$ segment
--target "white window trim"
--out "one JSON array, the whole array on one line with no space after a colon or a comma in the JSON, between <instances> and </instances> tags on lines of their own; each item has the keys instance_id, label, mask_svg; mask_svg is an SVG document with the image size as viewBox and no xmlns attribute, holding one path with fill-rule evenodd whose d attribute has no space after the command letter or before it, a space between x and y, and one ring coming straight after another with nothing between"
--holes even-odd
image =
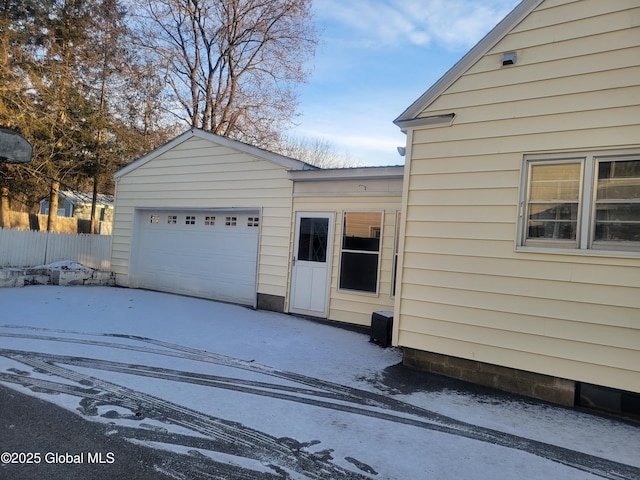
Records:
<instances>
[{"instance_id":1,"label":"white window trim","mask_svg":"<svg viewBox=\"0 0 640 480\"><path fill-rule=\"evenodd\" d=\"M598 162L607 161L640 159L640 150L623 150L621 151L605 151L538 154L524 154L522 163L518 213L516 245L516 251L605 256L640 256L640 242L594 242L595 226L596 198L598 175ZM559 240L527 239L527 204L529 196L529 185L530 165L537 163L570 163L572 162L582 162L581 181L579 199L578 224L575 243Z\"/></svg>"},{"instance_id":2,"label":"white window trim","mask_svg":"<svg viewBox=\"0 0 640 480\"><path fill-rule=\"evenodd\" d=\"M520 236L519 245L526 247L547 247L567 249L573 249L578 248L581 243L581 239L586 238L582 234L582 207L584 199L583 182L585 167L584 162L584 158L575 157L561 159L555 158L549 158L541 160L536 160L526 159L523 169L525 172L524 182L521 187L524 195L520 202L520 219L522 223L520 231ZM537 164L551 165L570 164L580 164L580 184L578 198L578 210L576 232L576 240L546 239L527 239L528 223L528 213L530 193L531 188L529 183L532 167Z\"/></svg>"},{"instance_id":3,"label":"white window trim","mask_svg":"<svg viewBox=\"0 0 640 480\"><path fill-rule=\"evenodd\" d=\"M383 244L384 230L384 218L385 212L377 210L344 210L342 213L340 237L340 251L338 259L339 261L339 266L337 284L337 290L340 292L375 297L379 296ZM380 228L379 248L377 252L343 249L343 239L345 224L346 213L378 213L381 215ZM343 252L350 253L364 253L378 256L376 280L376 288L375 292L370 292L362 290L358 290L342 288L340 287L342 271L342 256Z\"/></svg>"}]
</instances>

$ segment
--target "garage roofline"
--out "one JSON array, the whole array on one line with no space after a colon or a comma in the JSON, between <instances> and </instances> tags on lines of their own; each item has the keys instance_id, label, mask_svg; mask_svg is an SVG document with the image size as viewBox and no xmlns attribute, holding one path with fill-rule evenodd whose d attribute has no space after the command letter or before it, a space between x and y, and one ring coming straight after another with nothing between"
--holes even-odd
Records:
<instances>
[{"instance_id":1,"label":"garage roofline","mask_svg":"<svg viewBox=\"0 0 640 480\"><path fill-rule=\"evenodd\" d=\"M402 179L404 175L404 166L387 166L383 167L368 167L346 168L328 169L304 171L288 171L288 178L294 182L317 181L363 180L384 179Z\"/></svg>"},{"instance_id":2,"label":"garage roofline","mask_svg":"<svg viewBox=\"0 0 640 480\"><path fill-rule=\"evenodd\" d=\"M218 135L199 129L190 129L172 140L168 142L116 172L113 177L116 181L127 174L172 149L191 138L196 137L220 145L237 150L284 167L290 170L315 170L319 168L304 162L256 147L230 138Z\"/></svg>"},{"instance_id":3,"label":"garage roofline","mask_svg":"<svg viewBox=\"0 0 640 480\"><path fill-rule=\"evenodd\" d=\"M246 213L250 212L255 213L261 213L261 207L190 207L186 206L182 207L168 206L156 206L152 207L134 207L135 210L141 212L165 212L188 213L205 213L209 212L220 213Z\"/></svg>"}]
</instances>

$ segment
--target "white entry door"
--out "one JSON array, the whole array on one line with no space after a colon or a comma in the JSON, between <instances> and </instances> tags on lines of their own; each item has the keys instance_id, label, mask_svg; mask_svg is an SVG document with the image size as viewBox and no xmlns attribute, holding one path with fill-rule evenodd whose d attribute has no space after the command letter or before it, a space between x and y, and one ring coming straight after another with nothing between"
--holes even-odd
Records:
<instances>
[{"instance_id":1,"label":"white entry door","mask_svg":"<svg viewBox=\"0 0 640 480\"><path fill-rule=\"evenodd\" d=\"M328 297L330 283L334 221L335 213L317 212L296 212L296 219L290 299L290 312L326 318L328 314Z\"/></svg>"}]
</instances>

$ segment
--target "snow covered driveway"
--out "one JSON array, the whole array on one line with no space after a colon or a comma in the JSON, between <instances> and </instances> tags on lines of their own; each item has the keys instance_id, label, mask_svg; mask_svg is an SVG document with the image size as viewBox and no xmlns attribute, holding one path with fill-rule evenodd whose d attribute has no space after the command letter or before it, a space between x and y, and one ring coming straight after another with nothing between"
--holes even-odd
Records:
<instances>
[{"instance_id":1,"label":"snow covered driveway","mask_svg":"<svg viewBox=\"0 0 640 480\"><path fill-rule=\"evenodd\" d=\"M0 290L0 383L69 409L89 421L110 425L108 432L139 445L179 454L182 461L156 464L157 471L175 478L232 479L545 479L640 478L640 426L485 390L469 390L457 382L440 383L430 375L412 374L408 383L400 366L400 351L370 345L367 335L295 317L202 300L152 292L104 287L65 287L47 286Z\"/></svg>"}]
</instances>

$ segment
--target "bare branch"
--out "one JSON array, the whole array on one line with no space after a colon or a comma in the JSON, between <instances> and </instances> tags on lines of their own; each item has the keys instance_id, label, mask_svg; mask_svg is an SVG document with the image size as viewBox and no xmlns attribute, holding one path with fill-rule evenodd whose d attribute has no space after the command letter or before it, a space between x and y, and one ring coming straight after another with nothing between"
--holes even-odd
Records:
<instances>
[{"instance_id":1,"label":"bare branch","mask_svg":"<svg viewBox=\"0 0 640 480\"><path fill-rule=\"evenodd\" d=\"M160 58L169 68L167 82L178 102L193 126L256 143L261 146L277 140L283 128L289 125L297 107L296 86L306 79L307 73L303 66L313 54L317 43L316 33L311 20L311 0L221 0L214 2L207 0L148 0L138 16L144 36L143 44L148 45L152 54Z\"/></svg>"}]
</instances>

